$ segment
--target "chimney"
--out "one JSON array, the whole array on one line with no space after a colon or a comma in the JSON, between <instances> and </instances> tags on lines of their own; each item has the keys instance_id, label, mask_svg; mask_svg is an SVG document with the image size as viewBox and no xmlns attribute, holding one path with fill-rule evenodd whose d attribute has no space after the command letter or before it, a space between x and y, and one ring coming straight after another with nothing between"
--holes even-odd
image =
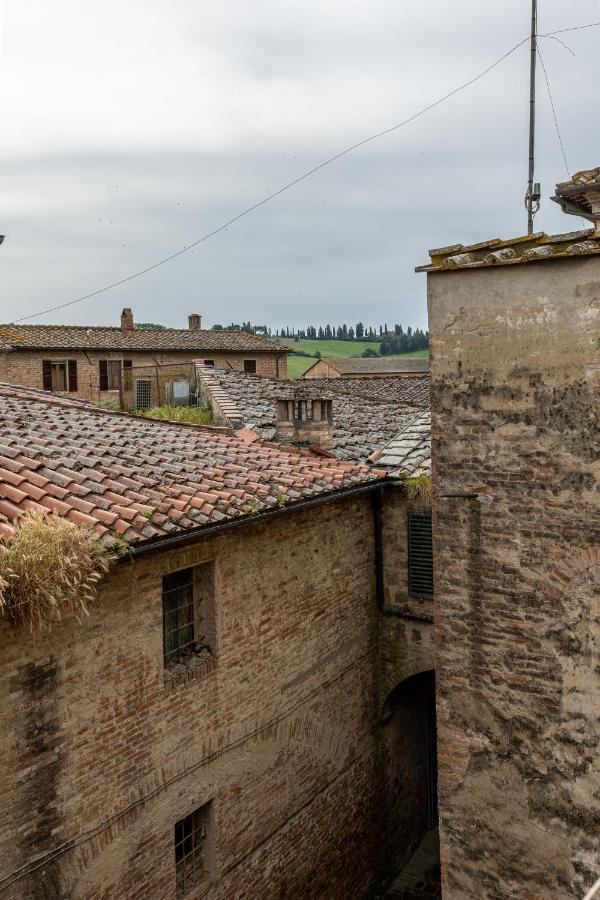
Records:
<instances>
[{"instance_id":1,"label":"chimney","mask_svg":"<svg viewBox=\"0 0 600 900\"><path fill-rule=\"evenodd\" d=\"M331 450L333 446L333 425L332 400L295 399L297 400L277 400L277 421L275 438L281 441L305 447L315 444L326 450Z\"/></svg>"},{"instance_id":2,"label":"chimney","mask_svg":"<svg viewBox=\"0 0 600 900\"><path fill-rule=\"evenodd\" d=\"M201 316L195 313L188 316L188 324L189 330L201 330Z\"/></svg>"},{"instance_id":3,"label":"chimney","mask_svg":"<svg viewBox=\"0 0 600 900\"><path fill-rule=\"evenodd\" d=\"M552 199L559 204L566 214L576 215L586 219L593 223L595 231L595 236L600 237L600 167L594 169L582 171L575 174L570 181L558 184L556 188L556 194Z\"/></svg>"},{"instance_id":4,"label":"chimney","mask_svg":"<svg viewBox=\"0 0 600 900\"><path fill-rule=\"evenodd\" d=\"M134 330L134 323L132 310L129 308L123 308L121 315L121 331L129 331Z\"/></svg>"}]
</instances>

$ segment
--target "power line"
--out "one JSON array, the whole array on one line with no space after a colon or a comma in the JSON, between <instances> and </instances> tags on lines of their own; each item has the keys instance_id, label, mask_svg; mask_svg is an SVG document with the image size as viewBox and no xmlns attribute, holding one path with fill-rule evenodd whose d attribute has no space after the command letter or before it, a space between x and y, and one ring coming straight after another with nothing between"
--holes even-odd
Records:
<instances>
[{"instance_id":1,"label":"power line","mask_svg":"<svg viewBox=\"0 0 600 900\"><path fill-rule=\"evenodd\" d=\"M403 121L357 142L319 164L281 188L269 194L257 203L247 208L221 225L194 241L155 263L89 293L69 301L14 320L16 324L78 304L129 282L156 269L198 246L216 235L222 232L241 219L262 207L288 190L350 153L369 143L379 139L411 123L451 98L474 84L498 66L518 49L531 39L529 35L475 76ZM594 22L589 24L562 29L539 36L544 37L553 37L558 34L600 26L600 22Z\"/></svg>"},{"instance_id":2,"label":"power line","mask_svg":"<svg viewBox=\"0 0 600 900\"><path fill-rule=\"evenodd\" d=\"M596 22L590 23L580 26L576 26L562 29L540 35L540 36L545 37L550 37L559 34L587 29L600 26L600 21Z\"/></svg>"},{"instance_id":3,"label":"power line","mask_svg":"<svg viewBox=\"0 0 600 900\"><path fill-rule=\"evenodd\" d=\"M87 294L69 301L14 320L16 322L23 322L85 301L131 281L154 270L178 257L225 230L244 217L257 210L285 192L348 154L413 122L425 114L474 84L499 65L530 39L528 36L475 76L403 121L384 130L378 132L350 146L319 164L279 189L269 194L259 202L249 207L203 236L153 264Z\"/></svg>"},{"instance_id":4,"label":"power line","mask_svg":"<svg viewBox=\"0 0 600 900\"><path fill-rule=\"evenodd\" d=\"M556 130L563 158L567 175L570 178L571 177L565 149L558 121L556 109L554 102L547 71L541 52L538 44L537 51L543 71L547 89L553 116Z\"/></svg>"}]
</instances>

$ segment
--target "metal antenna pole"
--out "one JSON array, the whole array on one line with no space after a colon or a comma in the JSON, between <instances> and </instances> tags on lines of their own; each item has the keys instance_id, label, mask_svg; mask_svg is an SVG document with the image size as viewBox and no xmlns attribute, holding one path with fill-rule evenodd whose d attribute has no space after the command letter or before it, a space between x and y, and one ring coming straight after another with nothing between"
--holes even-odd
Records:
<instances>
[{"instance_id":1,"label":"metal antenna pole","mask_svg":"<svg viewBox=\"0 0 600 900\"><path fill-rule=\"evenodd\" d=\"M534 181L535 159L535 118L536 84L537 38L537 0L532 0L531 37L530 87L530 114L529 137L529 175L526 201L528 216L528 233L530 236L533 232L534 204Z\"/></svg>"}]
</instances>

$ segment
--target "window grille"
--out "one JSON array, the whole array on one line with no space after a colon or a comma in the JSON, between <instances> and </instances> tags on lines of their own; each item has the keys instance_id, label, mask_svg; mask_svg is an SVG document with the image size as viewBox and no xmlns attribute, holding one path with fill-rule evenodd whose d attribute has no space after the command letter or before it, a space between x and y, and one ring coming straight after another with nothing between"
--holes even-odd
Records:
<instances>
[{"instance_id":1,"label":"window grille","mask_svg":"<svg viewBox=\"0 0 600 900\"><path fill-rule=\"evenodd\" d=\"M408 511L408 561L409 595L413 597L433 598L433 565L431 512Z\"/></svg>"},{"instance_id":2,"label":"window grille","mask_svg":"<svg viewBox=\"0 0 600 900\"><path fill-rule=\"evenodd\" d=\"M189 568L163 577L163 618L164 640L164 655L165 663L177 662L183 657L193 652L195 641L195 631L193 575L193 569Z\"/></svg>"},{"instance_id":3,"label":"window grille","mask_svg":"<svg viewBox=\"0 0 600 900\"><path fill-rule=\"evenodd\" d=\"M244 372L252 374L256 374L256 360L244 360Z\"/></svg>"},{"instance_id":4,"label":"window grille","mask_svg":"<svg viewBox=\"0 0 600 900\"><path fill-rule=\"evenodd\" d=\"M147 409L151 407L152 403L152 383L150 379L136 379L136 398L135 408L140 409Z\"/></svg>"},{"instance_id":5,"label":"window grille","mask_svg":"<svg viewBox=\"0 0 600 900\"><path fill-rule=\"evenodd\" d=\"M192 887L196 885L208 874L207 845L210 837L209 832L212 826L211 803L207 803L185 818L176 823L175 828L176 893L178 897L183 897Z\"/></svg>"}]
</instances>

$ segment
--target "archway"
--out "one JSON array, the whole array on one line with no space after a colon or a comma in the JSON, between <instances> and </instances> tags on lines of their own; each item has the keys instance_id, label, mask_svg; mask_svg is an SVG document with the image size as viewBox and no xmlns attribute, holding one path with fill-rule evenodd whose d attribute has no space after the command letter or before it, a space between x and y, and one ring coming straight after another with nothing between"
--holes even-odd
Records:
<instances>
[{"instance_id":1,"label":"archway","mask_svg":"<svg viewBox=\"0 0 600 900\"><path fill-rule=\"evenodd\" d=\"M431 879L433 891L439 879L439 852L437 784L437 751L435 705L435 678L433 669L407 678L394 689L385 701L382 720L385 791L386 840L388 868L391 873L398 872L412 856L410 870L414 870L415 850L423 868L423 876Z\"/></svg>"}]
</instances>

